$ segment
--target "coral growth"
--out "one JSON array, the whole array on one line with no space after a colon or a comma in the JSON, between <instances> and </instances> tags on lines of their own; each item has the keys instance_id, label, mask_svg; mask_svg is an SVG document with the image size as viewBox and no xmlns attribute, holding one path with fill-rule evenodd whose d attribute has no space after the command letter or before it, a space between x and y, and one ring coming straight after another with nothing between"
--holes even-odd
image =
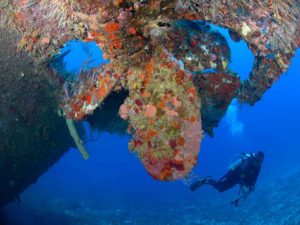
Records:
<instances>
[{"instance_id":1,"label":"coral growth","mask_svg":"<svg viewBox=\"0 0 300 225\"><path fill-rule=\"evenodd\" d=\"M128 83L129 95L121 109L126 106L130 125L130 131L133 132L133 140L129 143L130 149L136 150L147 170L153 177L162 180L176 179L186 175L196 163L198 153L200 148L201 134L200 102L193 84L191 75L187 75L164 49L159 48L154 50L154 54L150 61L140 66L139 70L129 71L127 79Z\"/></svg>"},{"instance_id":2,"label":"coral growth","mask_svg":"<svg viewBox=\"0 0 300 225\"><path fill-rule=\"evenodd\" d=\"M35 55L38 61L45 59L56 52L59 46L74 37L85 41L96 41L110 63L95 71L70 87L71 96L66 96L62 106L68 118L79 120L92 113L105 99L111 93L123 88L129 91L129 96L121 107L120 116L130 122L129 132L134 136L129 146L136 151L150 174L159 180L170 180L185 176L195 164L202 136L201 115L203 120L203 129L211 135L213 128L224 114L232 99L236 97L239 101L254 104L288 67L295 50L299 45L299 18L300 12L299 1L293 0L271 1L266 0L238 1L216 0L193 1L187 0L155 1L120 0L116 1L97 1L83 0L77 1L57 0L7 1L1 2L0 25L17 29L22 36L19 46ZM230 53L227 43L221 35L213 31L205 21L230 29L232 37L237 40L241 38L245 40L255 56L255 63L248 80L242 83L237 76L228 70L227 65L230 60Z\"/></svg>"}]
</instances>

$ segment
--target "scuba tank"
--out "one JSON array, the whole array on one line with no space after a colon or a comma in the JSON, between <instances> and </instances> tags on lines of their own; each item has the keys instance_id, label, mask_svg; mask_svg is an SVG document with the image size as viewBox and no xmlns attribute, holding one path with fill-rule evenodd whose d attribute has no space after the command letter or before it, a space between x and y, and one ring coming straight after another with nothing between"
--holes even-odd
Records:
<instances>
[{"instance_id":1,"label":"scuba tank","mask_svg":"<svg viewBox=\"0 0 300 225\"><path fill-rule=\"evenodd\" d=\"M242 165L244 161L245 161L253 155L248 153L247 154L243 153L239 156L239 158L233 162L232 161L231 159L230 164L228 167L228 170L231 171L235 170L237 168Z\"/></svg>"}]
</instances>

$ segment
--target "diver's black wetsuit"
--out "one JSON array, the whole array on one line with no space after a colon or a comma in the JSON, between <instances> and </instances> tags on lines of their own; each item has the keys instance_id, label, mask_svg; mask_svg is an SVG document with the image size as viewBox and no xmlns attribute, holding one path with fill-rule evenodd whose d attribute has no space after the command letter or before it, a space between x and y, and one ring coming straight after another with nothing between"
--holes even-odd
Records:
<instances>
[{"instance_id":1,"label":"diver's black wetsuit","mask_svg":"<svg viewBox=\"0 0 300 225\"><path fill-rule=\"evenodd\" d=\"M227 190L231 188L237 184L239 184L243 187L247 187L251 189L253 191L261 168L261 164L256 162L257 161L255 157L251 155L242 162L242 164L233 170L231 170L225 174L222 178L217 181L214 180L210 178L206 178L206 180L205 184L207 184L211 185L219 191L222 192Z\"/></svg>"},{"instance_id":2,"label":"diver's black wetsuit","mask_svg":"<svg viewBox=\"0 0 300 225\"><path fill-rule=\"evenodd\" d=\"M220 192L223 192L229 189L238 184L241 184L239 194L242 194L239 198L232 202L235 206L239 203L239 199L246 199L249 193L254 190L257 179L260 172L261 167L264 157L264 152L260 151L256 153L246 154L242 153L239 160L237 160L235 165L220 179L217 181L209 177L202 179L200 179L191 185L190 188L193 192L204 184L207 184L212 186Z\"/></svg>"}]
</instances>

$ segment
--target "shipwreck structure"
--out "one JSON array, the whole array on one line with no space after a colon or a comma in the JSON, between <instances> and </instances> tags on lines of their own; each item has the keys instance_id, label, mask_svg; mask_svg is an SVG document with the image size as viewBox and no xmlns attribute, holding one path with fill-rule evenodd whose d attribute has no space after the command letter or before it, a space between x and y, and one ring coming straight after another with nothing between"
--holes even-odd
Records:
<instances>
[{"instance_id":1,"label":"shipwreck structure","mask_svg":"<svg viewBox=\"0 0 300 225\"><path fill-rule=\"evenodd\" d=\"M80 134L74 129L74 120L84 120L93 121L90 116L96 109L98 112L91 117L107 115L98 110L106 99L112 99L121 91L119 115L126 123L121 126L124 131L124 125L132 137L128 147L137 154L151 176L160 180L175 180L187 175L196 163L202 139L205 132L212 136L214 128L225 113L233 98L237 98L239 102L254 105L288 67L296 49L300 46L300 0L263 1L259 0L242 1L216 0L170 0L166 1L148 0L22 0L1 0L0 5L0 28L7 30L2 36L0 46L2 59L1 64L15 60L6 54L6 35L17 33L11 46L17 46L25 57L17 57L20 61L33 60L31 65L24 64L15 76L4 67L0 66L2 78L0 84L2 97L6 95L2 87L8 85L11 89L11 96L20 91L14 88L16 82L6 83L6 79L22 79L23 74L30 81L26 87L31 91L19 95L28 99L31 93L36 96L36 102L32 103L40 111L34 114L41 116L41 123L55 130L64 125L63 131L68 135L68 131L63 118L54 113L61 108L61 113L66 119L71 135L84 157L89 158L79 138ZM111 61L99 68L84 72L78 81L65 83L58 72L48 66L49 61L68 40L77 39L88 42L94 40L104 52L104 57ZM211 28L210 24L228 28L233 41L245 40L255 57L253 68L247 81L241 81L238 75L230 71L228 64L230 60L230 49L223 36ZM5 164L7 168L15 167L10 154L14 154L17 162L40 152L39 162L45 166L40 170L40 174L63 153L50 152L51 146L28 143L31 149L26 156L16 140L6 139L8 143L4 145L7 156L0 158L0 168ZM14 111L1 111L0 128L2 119L10 115L14 117L20 110L29 118L31 111L23 103L28 100L16 99ZM2 196L12 192L13 185L9 186L7 182L11 182L9 177L0 187ZM20 174L26 181L19 183L15 195L32 182L24 172ZM16 171L33 171L27 163L16 168ZM58 145L64 151L73 144L70 140ZM29 68L38 68L39 74L23 72ZM46 78L49 87L40 86L41 78ZM53 105L47 103L47 109L43 108L43 101L48 98ZM53 120L42 120L48 113L52 115ZM33 134L24 129L29 141ZM10 133L8 137L16 137L16 133ZM28 124L28 129L35 129L32 124ZM16 143L15 150L8 148ZM38 85L38 89L30 88ZM49 155L54 159L49 161Z\"/></svg>"}]
</instances>

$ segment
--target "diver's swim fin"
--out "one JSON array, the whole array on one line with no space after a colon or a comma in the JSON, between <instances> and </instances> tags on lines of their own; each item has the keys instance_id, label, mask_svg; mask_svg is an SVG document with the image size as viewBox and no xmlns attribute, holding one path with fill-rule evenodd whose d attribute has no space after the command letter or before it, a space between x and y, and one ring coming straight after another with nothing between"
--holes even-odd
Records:
<instances>
[{"instance_id":1,"label":"diver's swim fin","mask_svg":"<svg viewBox=\"0 0 300 225\"><path fill-rule=\"evenodd\" d=\"M190 190L193 191L194 191L199 188L204 184L206 179L204 178L202 178L198 180L192 184L191 183Z\"/></svg>"}]
</instances>

